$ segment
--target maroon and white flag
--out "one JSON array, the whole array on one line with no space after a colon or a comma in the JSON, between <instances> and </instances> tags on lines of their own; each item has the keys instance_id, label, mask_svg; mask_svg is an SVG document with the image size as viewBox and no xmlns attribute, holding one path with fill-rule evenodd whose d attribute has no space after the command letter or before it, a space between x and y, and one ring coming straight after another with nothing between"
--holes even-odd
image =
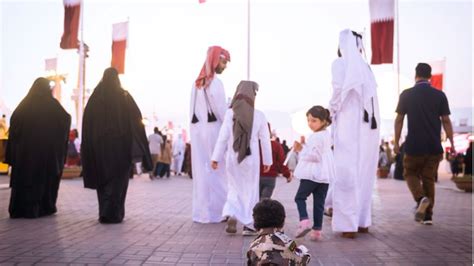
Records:
<instances>
[{"instance_id":1,"label":"maroon and white flag","mask_svg":"<svg viewBox=\"0 0 474 266\"><path fill-rule=\"evenodd\" d=\"M113 24L113 32L112 37L113 41L112 46L112 55L111 66L117 69L118 73L123 74L125 69L125 55L127 43L128 31L128 21L124 22Z\"/></svg>"},{"instance_id":2,"label":"maroon and white flag","mask_svg":"<svg viewBox=\"0 0 474 266\"><path fill-rule=\"evenodd\" d=\"M79 46L78 36L79 24L81 8L81 0L63 0L65 12L64 19L64 30L63 34L61 38L60 47L63 49L77 49Z\"/></svg>"},{"instance_id":3,"label":"maroon and white flag","mask_svg":"<svg viewBox=\"0 0 474 266\"><path fill-rule=\"evenodd\" d=\"M371 37L372 57L371 64L376 64L393 63L393 51L394 29L394 0L369 0L370 13L371 19Z\"/></svg>"},{"instance_id":4,"label":"maroon and white flag","mask_svg":"<svg viewBox=\"0 0 474 266\"><path fill-rule=\"evenodd\" d=\"M445 69L445 62L447 62L443 59L444 60L438 60L427 63L431 66L432 70L432 76L430 80L431 84L431 86L439 90L443 90L443 84Z\"/></svg>"},{"instance_id":5,"label":"maroon and white flag","mask_svg":"<svg viewBox=\"0 0 474 266\"><path fill-rule=\"evenodd\" d=\"M48 71L56 71L57 67L57 58L48 58L50 59L45 59L45 70Z\"/></svg>"},{"instance_id":6,"label":"maroon and white flag","mask_svg":"<svg viewBox=\"0 0 474 266\"><path fill-rule=\"evenodd\" d=\"M206 0L199 0L200 5L201 4L206 2Z\"/></svg>"}]
</instances>

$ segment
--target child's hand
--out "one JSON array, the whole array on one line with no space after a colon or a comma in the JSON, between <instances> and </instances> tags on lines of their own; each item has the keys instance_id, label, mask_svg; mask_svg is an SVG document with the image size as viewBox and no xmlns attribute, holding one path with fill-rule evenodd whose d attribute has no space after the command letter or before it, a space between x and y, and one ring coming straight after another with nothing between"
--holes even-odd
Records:
<instances>
[{"instance_id":1,"label":"child's hand","mask_svg":"<svg viewBox=\"0 0 474 266\"><path fill-rule=\"evenodd\" d=\"M289 177L287 177L287 183L290 183L292 181L293 177L293 176L291 173Z\"/></svg>"},{"instance_id":2,"label":"child's hand","mask_svg":"<svg viewBox=\"0 0 474 266\"><path fill-rule=\"evenodd\" d=\"M218 169L218 162L216 161L211 161L211 168L215 170Z\"/></svg>"},{"instance_id":3,"label":"child's hand","mask_svg":"<svg viewBox=\"0 0 474 266\"><path fill-rule=\"evenodd\" d=\"M302 150L302 146L299 142L295 141L293 145L293 150L296 152L300 152Z\"/></svg>"},{"instance_id":4,"label":"child's hand","mask_svg":"<svg viewBox=\"0 0 474 266\"><path fill-rule=\"evenodd\" d=\"M264 165L263 168L263 172L265 173L269 171L271 166L272 165Z\"/></svg>"}]
</instances>

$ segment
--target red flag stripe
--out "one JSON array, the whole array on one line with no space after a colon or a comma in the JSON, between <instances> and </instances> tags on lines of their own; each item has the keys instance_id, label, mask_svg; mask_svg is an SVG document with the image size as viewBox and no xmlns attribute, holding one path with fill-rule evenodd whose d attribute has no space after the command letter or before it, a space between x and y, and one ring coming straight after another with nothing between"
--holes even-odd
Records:
<instances>
[{"instance_id":1,"label":"red flag stripe","mask_svg":"<svg viewBox=\"0 0 474 266\"><path fill-rule=\"evenodd\" d=\"M113 24L113 30L112 37L113 41L112 48L112 55L111 66L117 69L118 73L123 74L125 70L125 57L127 44L128 30L128 21L124 22Z\"/></svg>"},{"instance_id":2,"label":"red flag stripe","mask_svg":"<svg viewBox=\"0 0 474 266\"><path fill-rule=\"evenodd\" d=\"M444 59L442 60L438 60L429 62L430 67L431 65L432 71L432 76L430 80L431 82L432 87L433 87L439 90L443 90L443 84L445 68L445 61Z\"/></svg>"},{"instance_id":3,"label":"red flag stripe","mask_svg":"<svg viewBox=\"0 0 474 266\"><path fill-rule=\"evenodd\" d=\"M384 21L376 22L371 24L371 35L372 57L371 64L381 64L386 63L390 64L393 63L393 46L394 24L394 20L388 20Z\"/></svg>"},{"instance_id":4,"label":"red flag stripe","mask_svg":"<svg viewBox=\"0 0 474 266\"><path fill-rule=\"evenodd\" d=\"M81 6L80 1L78 1L71 3L64 1L65 16L64 17L64 32L61 39L60 46L63 49L76 49L79 47L78 34L79 26L80 12Z\"/></svg>"},{"instance_id":5,"label":"red flag stripe","mask_svg":"<svg viewBox=\"0 0 474 266\"><path fill-rule=\"evenodd\" d=\"M125 60L126 44L126 40L122 40L124 41L113 41L112 48L112 57L111 66L117 69L118 73L123 74L125 69Z\"/></svg>"},{"instance_id":6,"label":"red flag stripe","mask_svg":"<svg viewBox=\"0 0 474 266\"><path fill-rule=\"evenodd\" d=\"M369 0L370 15L371 21L371 36L372 56L371 63L374 64L393 63L393 49L395 5L394 0Z\"/></svg>"},{"instance_id":7,"label":"red flag stripe","mask_svg":"<svg viewBox=\"0 0 474 266\"><path fill-rule=\"evenodd\" d=\"M439 90L443 90L443 74L433 74L430 81L431 81L432 88L433 87Z\"/></svg>"}]
</instances>

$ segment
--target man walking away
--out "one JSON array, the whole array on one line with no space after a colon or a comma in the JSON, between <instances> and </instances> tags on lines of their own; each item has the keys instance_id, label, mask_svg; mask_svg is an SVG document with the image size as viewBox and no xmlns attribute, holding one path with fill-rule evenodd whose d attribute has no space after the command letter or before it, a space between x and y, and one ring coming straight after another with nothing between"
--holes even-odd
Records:
<instances>
[{"instance_id":1,"label":"man walking away","mask_svg":"<svg viewBox=\"0 0 474 266\"><path fill-rule=\"evenodd\" d=\"M441 123L452 146L451 152L455 154L453 139L453 131L451 122L449 117L450 111L447 98L445 94L431 86L429 81L431 77L431 66L425 63L419 63L416 68L415 86L404 91L400 96L396 111L397 115L395 122L395 140L394 151L398 154L400 150L399 146L399 142L405 115L408 117L408 132L405 144L405 155L403 159L404 171L404 177L412 195L418 206L415 215L415 221L420 222L426 225L431 225L435 198L435 179L437 172L439 163L442 158L443 150L441 144Z\"/></svg>"}]
</instances>

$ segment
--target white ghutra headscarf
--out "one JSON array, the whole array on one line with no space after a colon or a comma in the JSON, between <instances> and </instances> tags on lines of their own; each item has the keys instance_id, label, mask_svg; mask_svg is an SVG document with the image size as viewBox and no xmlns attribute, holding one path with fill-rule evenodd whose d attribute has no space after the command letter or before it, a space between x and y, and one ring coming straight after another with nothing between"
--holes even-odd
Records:
<instances>
[{"instance_id":1,"label":"white ghutra headscarf","mask_svg":"<svg viewBox=\"0 0 474 266\"><path fill-rule=\"evenodd\" d=\"M374 98L376 95L376 89L377 85L373 74L369 66L362 56L361 51L363 51L363 45L361 37L356 37L351 30L346 29L341 32L339 38L339 48L344 62L345 72L341 95L342 103L348 94L352 90L358 94L363 103L364 113L364 121L369 122L369 112L371 111L371 126L374 130L377 127L374 114Z\"/></svg>"}]
</instances>

